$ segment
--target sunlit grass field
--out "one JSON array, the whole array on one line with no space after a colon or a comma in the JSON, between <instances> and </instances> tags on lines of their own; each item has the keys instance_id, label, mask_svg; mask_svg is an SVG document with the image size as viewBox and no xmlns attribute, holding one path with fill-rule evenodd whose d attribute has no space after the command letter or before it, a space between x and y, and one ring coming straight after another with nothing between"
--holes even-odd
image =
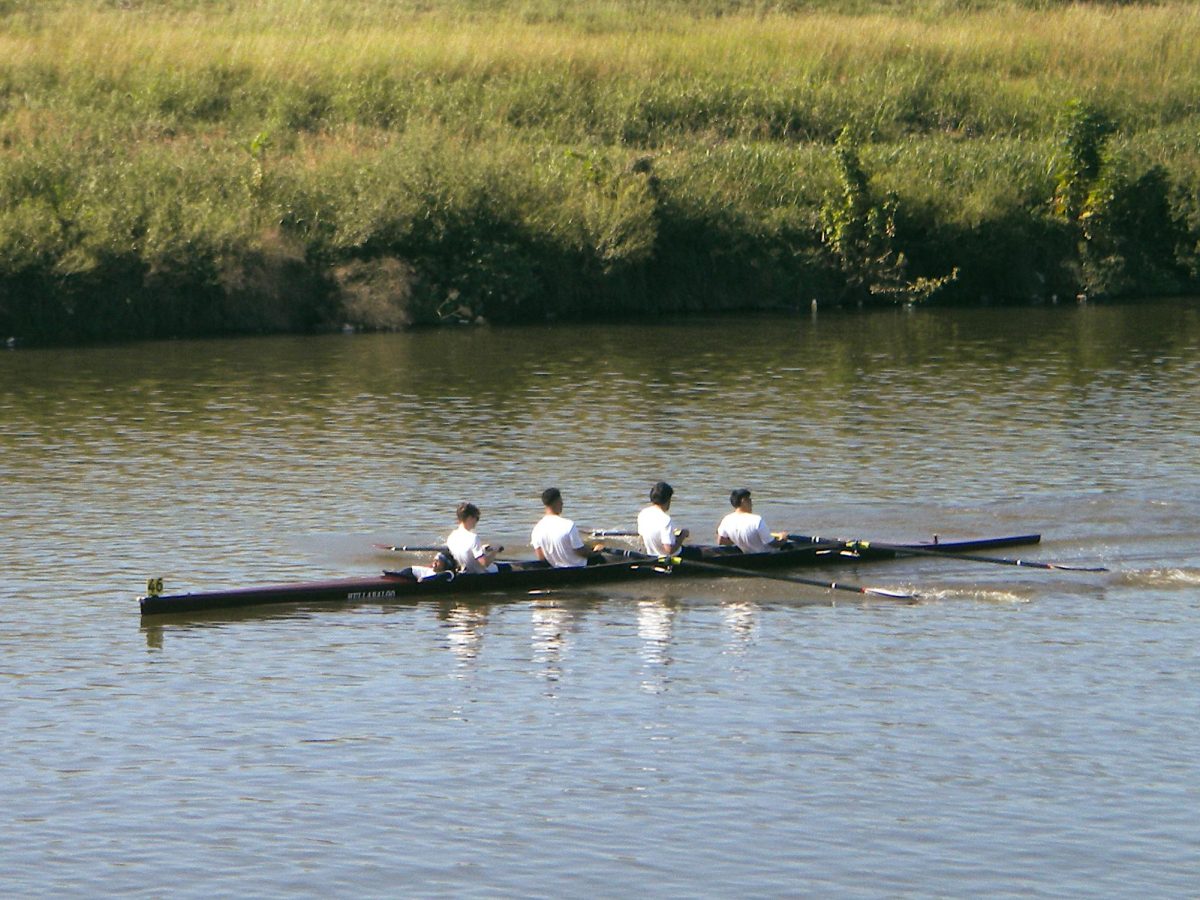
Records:
<instances>
[{"instance_id":1,"label":"sunlit grass field","mask_svg":"<svg viewBox=\"0 0 1200 900\"><path fill-rule=\"evenodd\" d=\"M837 275L823 254L819 207L836 187L831 145L845 127L855 133L874 186L897 197L896 239L919 274L962 270L950 299L1027 299L1072 285L1059 269L1072 240L1048 218L1067 104L1081 100L1115 123L1109 148L1133 172L1160 165L1172 180L1172 215L1196 232L1200 164L1200 5L919 0L773 3L600 0L430 0L0 0L0 330L85 337L315 327L341 320L386 327L458 313L503 319L805 304L837 295Z\"/></svg>"}]
</instances>

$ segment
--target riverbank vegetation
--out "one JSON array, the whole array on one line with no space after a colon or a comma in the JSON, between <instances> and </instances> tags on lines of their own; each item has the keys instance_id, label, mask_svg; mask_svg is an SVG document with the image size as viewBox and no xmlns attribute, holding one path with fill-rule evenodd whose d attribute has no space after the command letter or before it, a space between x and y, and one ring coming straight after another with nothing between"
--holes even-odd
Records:
<instances>
[{"instance_id":1,"label":"riverbank vegetation","mask_svg":"<svg viewBox=\"0 0 1200 900\"><path fill-rule=\"evenodd\" d=\"M661 314L680 311L908 302L1043 302L1058 297L1196 292L1200 283L1200 7L1187 1L1147 5L1003 0L672 0L50 0L0 0L0 339L79 340L356 326L386 328L424 322Z\"/></svg>"}]
</instances>

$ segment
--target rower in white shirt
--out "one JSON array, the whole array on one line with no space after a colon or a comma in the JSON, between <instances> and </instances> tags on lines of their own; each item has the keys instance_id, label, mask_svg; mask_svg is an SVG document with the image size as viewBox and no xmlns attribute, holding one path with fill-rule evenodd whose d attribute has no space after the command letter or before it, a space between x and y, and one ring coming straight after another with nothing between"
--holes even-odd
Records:
<instances>
[{"instance_id":1,"label":"rower in white shirt","mask_svg":"<svg viewBox=\"0 0 1200 900\"><path fill-rule=\"evenodd\" d=\"M543 491L542 500L545 510L544 516L534 527L531 534L531 544L534 548L538 559L547 562L554 568L581 567L587 564L590 553L602 550L602 545L597 544L589 551L585 545L574 522L562 516L563 502L560 489L552 487Z\"/></svg>"},{"instance_id":2,"label":"rower in white shirt","mask_svg":"<svg viewBox=\"0 0 1200 900\"><path fill-rule=\"evenodd\" d=\"M723 518L717 529L718 543L722 545L735 545L744 553L761 553L778 549L784 542L784 536L771 533L761 516L752 512L751 492L744 487L731 491L730 502L734 510Z\"/></svg>"},{"instance_id":3,"label":"rower in white shirt","mask_svg":"<svg viewBox=\"0 0 1200 900\"><path fill-rule=\"evenodd\" d=\"M454 558L460 572L471 574L499 572L499 568L493 559L502 549L483 544L475 532L480 516L479 508L472 503L464 502L459 505L456 514L458 526L446 539L446 546Z\"/></svg>"},{"instance_id":4,"label":"rower in white shirt","mask_svg":"<svg viewBox=\"0 0 1200 900\"><path fill-rule=\"evenodd\" d=\"M674 489L668 483L660 481L653 486L650 493L651 504L643 509L638 515L637 529L646 553L657 556L671 556L678 552L683 542L691 534L687 528L679 528L669 512Z\"/></svg>"}]
</instances>

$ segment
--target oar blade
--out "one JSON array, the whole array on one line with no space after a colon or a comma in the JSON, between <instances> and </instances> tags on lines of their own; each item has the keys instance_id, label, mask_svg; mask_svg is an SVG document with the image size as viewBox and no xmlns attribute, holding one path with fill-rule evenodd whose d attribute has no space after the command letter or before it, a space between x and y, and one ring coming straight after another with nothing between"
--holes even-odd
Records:
<instances>
[{"instance_id":1,"label":"oar blade","mask_svg":"<svg viewBox=\"0 0 1200 900\"><path fill-rule=\"evenodd\" d=\"M897 600L908 600L915 601L921 599L919 594L903 592L880 588L865 587L861 590L865 594L879 596Z\"/></svg>"}]
</instances>

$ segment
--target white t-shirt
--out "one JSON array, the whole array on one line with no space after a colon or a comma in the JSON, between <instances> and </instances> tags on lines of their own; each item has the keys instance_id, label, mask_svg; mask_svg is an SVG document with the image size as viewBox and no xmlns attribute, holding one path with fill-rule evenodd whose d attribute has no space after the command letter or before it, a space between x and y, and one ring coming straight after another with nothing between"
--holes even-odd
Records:
<instances>
[{"instance_id":1,"label":"white t-shirt","mask_svg":"<svg viewBox=\"0 0 1200 900\"><path fill-rule=\"evenodd\" d=\"M638 532L646 552L657 557L668 554L667 546L674 546L677 541L675 533L676 526L672 517L658 506L651 504L639 513L637 521Z\"/></svg>"},{"instance_id":2,"label":"white t-shirt","mask_svg":"<svg viewBox=\"0 0 1200 900\"><path fill-rule=\"evenodd\" d=\"M464 573L494 573L498 571L498 567L494 562L485 569L478 561L478 557L484 556L485 549L483 544L474 531L470 531L460 524L446 539L446 545L455 559L460 570Z\"/></svg>"},{"instance_id":3,"label":"white t-shirt","mask_svg":"<svg viewBox=\"0 0 1200 900\"><path fill-rule=\"evenodd\" d=\"M531 534L531 543L534 548L542 551L547 562L556 568L585 566L587 561L586 556L582 557L572 552L572 548L583 550L584 543L573 521L559 515L547 514L534 527Z\"/></svg>"},{"instance_id":4,"label":"white t-shirt","mask_svg":"<svg viewBox=\"0 0 1200 900\"><path fill-rule=\"evenodd\" d=\"M735 510L724 517L718 527L718 537L730 539L743 553L755 553L766 552L772 549L771 544L773 538L767 526L760 515Z\"/></svg>"}]
</instances>

